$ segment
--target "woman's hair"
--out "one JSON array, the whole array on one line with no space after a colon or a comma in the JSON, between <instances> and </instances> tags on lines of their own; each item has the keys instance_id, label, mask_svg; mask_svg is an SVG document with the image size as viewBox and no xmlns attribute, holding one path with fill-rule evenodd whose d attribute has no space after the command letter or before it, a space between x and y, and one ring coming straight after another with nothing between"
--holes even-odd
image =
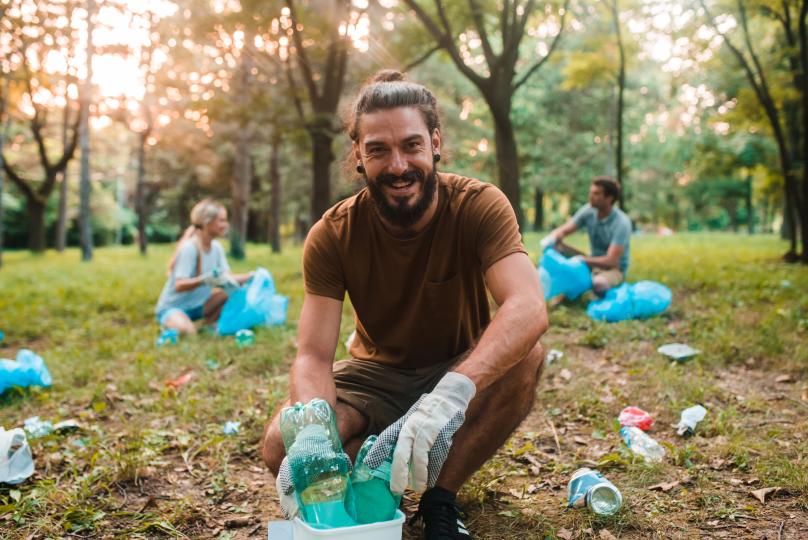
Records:
<instances>
[{"instance_id":1,"label":"woman's hair","mask_svg":"<svg viewBox=\"0 0 808 540\"><path fill-rule=\"evenodd\" d=\"M419 110L431 135L435 129L440 129L440 120L437 108L437 102L433 93L422 85L404 80L404 75L398 71L390 70L381 70L372 77L360 90L352 105L346 124L346 129L352 141L358 142L359 138L358 125L362 115L371 113L379 110L392 109L400 107L413 107Z\"/></svg>"},{"instance_id":2,"label":"woman's hair","mask_svg":"<svg viewBox=\"0 0 808 540\"><path fill-rule=\"evenodd\" d=\"M197 231L218 217L219 213L226 208L221 203L211 198L205 198L197 203L192 209L190 213L190 218L191 224L183 233L178 241L174 252L168 266L169 276L174 268L180 247L184 241L195 235Z\"/></svg>"}]
</instances>

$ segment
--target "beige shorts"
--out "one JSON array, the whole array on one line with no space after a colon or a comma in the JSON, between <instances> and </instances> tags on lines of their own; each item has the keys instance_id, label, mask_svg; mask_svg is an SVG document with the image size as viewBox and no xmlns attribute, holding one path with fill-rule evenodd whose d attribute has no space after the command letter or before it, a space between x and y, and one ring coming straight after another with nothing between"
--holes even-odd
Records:
<instances>
[{"instance_id":1,"label":"beige shorts","mask_svg":"<svg viewBox=\"0 0 808 540\"><path fill-rule=\"evenodd\" d=\"M459 357L429 367L413 369L398 368L376 362L351 359L339 361L334 364L333 373L336 386L337 399L355 408L368 419L368 427L361 437L362 441L371 434L378 434L406 413L412 405L422 394L430 392L453 365L459 361Z\"/></svg>"},{"instance_id":2,"label":"beige shorts","mask_svg":"<svg viewBox=\"0 0 808 540\"><path fill-rule=\"evenodd\" d=\"M599 277L607 283L609 289L616 287L622 284L624 280L624 275L619 269L612 269L594 268L592 271L592 278Z\"/></svg>"}]
</instances>

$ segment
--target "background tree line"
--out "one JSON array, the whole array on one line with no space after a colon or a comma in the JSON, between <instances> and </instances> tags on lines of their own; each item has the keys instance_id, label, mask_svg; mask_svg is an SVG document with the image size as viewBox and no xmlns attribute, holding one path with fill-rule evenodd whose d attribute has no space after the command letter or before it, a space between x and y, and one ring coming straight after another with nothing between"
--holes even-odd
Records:
<instances>
[{"instance_id":1,"label":"background tree line","mask_svg":"<svg viewBox=\"0 0 808 540\"><path fill-rule=\"evenodd\" d=\"M145 255L149 242L173 240L187 222L189 208L206 194L226 201L231 211L231 253L243 258L247 241L268 242L279 251L282 236L300 238L331 204L362 186L345 162L350 144L342 131L342 116L358 86L379 68L397 68L436 91L444 118L448 154L440 167L497 183L514 206L522 227L544 228L562 222L585 198L590 178L603 173L620 177L625 190L622 204L639 228L685 230L724 229L782 233L792 241L786 259L808 261L808 80L808 0L694 0L689 2L482 0L285 0L184 0L151 2L6 0L0 14L0 247L41 250L81 244L88 260L94 245L135 242Z\"/></svg>"}]
</instances>

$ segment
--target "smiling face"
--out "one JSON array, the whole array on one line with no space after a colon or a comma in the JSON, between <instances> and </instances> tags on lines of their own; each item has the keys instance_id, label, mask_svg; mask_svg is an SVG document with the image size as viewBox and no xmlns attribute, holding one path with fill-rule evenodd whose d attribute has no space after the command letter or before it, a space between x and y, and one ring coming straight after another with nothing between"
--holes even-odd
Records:
<instances>
[{"instance_id":1,"label":"smiling face","mask_svg":"<svg viewBox=\"0 0 808 540\"><path fill-rule=\"evenodd\" d=\"M205 225L204 228L208 235L212 238L217 238L225 236L229 228L229 224L226 209L221 208L216 217Z\"/></svg>"},{"instance_id":2,"label":"smiling face","mask_svg":"<svg viewBox=\"0 0 808 540\"><path fill-rule=\"evenodd\" d=\"M401 107L364 114L359 120L358 141L353 146L355 158L364 168L369 190L382 218L395 227L416 231L423 227L433 215L438 203L435 197L437 183L433 155L440 153L440 134L436 128L431 135L420 111L413 107Z\"/></svg>"}]
</instances>

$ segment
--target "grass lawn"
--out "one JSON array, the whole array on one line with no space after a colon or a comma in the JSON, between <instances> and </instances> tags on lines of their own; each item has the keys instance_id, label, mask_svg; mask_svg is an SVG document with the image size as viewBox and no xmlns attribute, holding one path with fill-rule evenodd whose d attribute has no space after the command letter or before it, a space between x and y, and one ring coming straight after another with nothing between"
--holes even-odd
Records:
<instances>
[{"instance_id":1,"label":"grass lawn","mask_svg":"<svg viewBox=\"0 0 808 540\"><path fill-rule=\"evenodd\" d=\"M561 350L565 357L546 368L532 413L502 450L466 484L460 498L471 531L480 539L587 538L808 538L808 268L778 262L786 245L772 237L719 234L666 237L640 236L633 241L630 280L654 279L673 289L673 305L661 318L608 325L588 320L583 301L554 307L544 346ZM289 245L281 255L251 244L247 261L233 264L235 271L264 266L272 270L279 291L290 297L289 323L283 328L258 329L254 346L239 350L233 339L204 334L158 349L153 307L163 283L170 246L153 246L145 259L133 247L98 249L92 264L82 264L77 251L32 256L22 252L5 253L0 278L0 329L7 335L0 345L0 357L13 358L20 347L32 349L44 358L55 380L51 389L11 390L0 397L0 425L10 429L34 414L54 422L74 417L83 427L79 432L30 440L36 465L36 475L17 487L0 486L0 538L266 538L266 520L280 518L272 481L259 458L258 446L264 423L285 395L288 367L295 354L296 321L302 301L301 247ZM580 466L596 466L623 491L624 508L616 517L598 520L585 510L566 510L566 484L571 473ZM656 418L651 434L668 448L664 463L650 466L631 457L617 434L616 416L627 404L642 407ZM710 411L693 438L680 438L672 427L683 408L700 402ZM688 364L671 364L654 351L660 344L681 341L704 351ZM175 391L164 383L190 370L195 374L191 382ZM239 434L225 437L221 425L230 419L242 422ZM351 309L345 304L342 340L353 330ZM762 504L750 492L777 487ZM527 237L535 261L538 235ZM418 538L414 527L404 537Z\"/></svg>"}]
</instances>

